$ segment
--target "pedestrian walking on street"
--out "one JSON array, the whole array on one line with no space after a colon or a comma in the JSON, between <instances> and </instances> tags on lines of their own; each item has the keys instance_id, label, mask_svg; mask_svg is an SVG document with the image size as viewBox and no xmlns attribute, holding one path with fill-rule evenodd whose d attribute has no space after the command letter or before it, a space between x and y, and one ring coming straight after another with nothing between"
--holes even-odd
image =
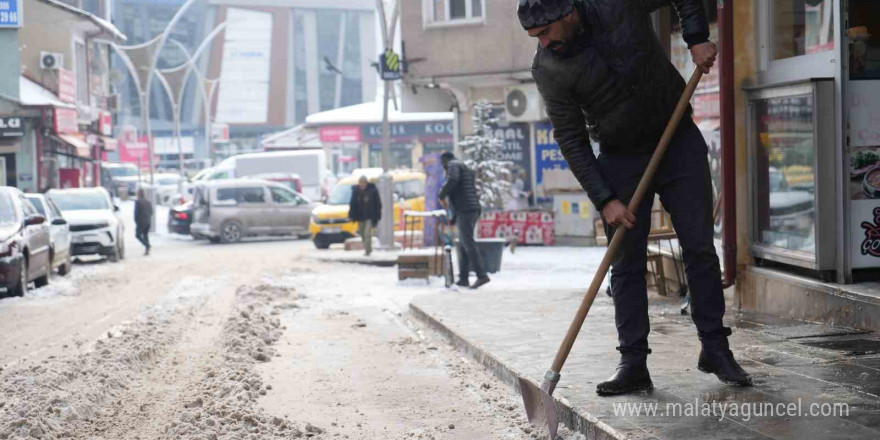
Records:
<instances>
[{"instance_id":1,"label":"pedestrian walking on street","mask_svg":"<svg viewBox=\"0 0 880 440\"><path fill-rule=\"evenodd\" d=\"M353 187L349 210L349 218L354 221L358 221L358 230L362 240L366 257L372 254L372 243L373 229L377 226L381 216L382 206L378 190L374 184L369 182L366 176L361 176L358 185Z\"/></svg>"},{"instance_id":2,"label":"pedestrian walking on street","mask_svg":"<svg viewBox=\"0 0 880 440\"><path fill-rule=\"evenodd\" d=\"M136 227L136 237L145 247L145 256L149 255L151 247L149 239L149 233L151 226L153 214L153 208L152 204L146 197L143 189L138 189L137 194L137 199L135 203L134 216Z\"/></svg>"},{"instance_id":3,"label":"pedestrian walking on street","mask_svg":"<svg viewBox=\"0 0 880 440\"><path fill-rule=\"evenodd\" d=\"M599 395L620 394L653 388L647 366L649 324L646 276L647 239L651 225L651 212L655 192L669 213L683 250L688 285L692 293L692 315L702 346L697 369L714 374L725 384L751 386L751 376L738 365L727 343L731 330L721 323L725 312L719 261L713 243L713 198L706 143L688 111L678 128L659 167L654 182L635 214L626 208L685 87L685 81L664 52L654 32L649 14L658 7L673 4L679 18L683 37L697 66L706 74L713 67L718 50L709 40L709 27L702 0L628 0L610 1L588 0L519 0L518 14L522 27L539 42L531 70L554 128L555 137L570 168L602 216L609 240L620 225L628 229L622 248L612 265L611 283L621 358L617 369L610 379L597 385ZM591 137L601 148L597 159L590 145Z\"/></svg>"},{"instance_id":4,"label":"pedestrian walking on street","mask_svg":"<svg viewBox=\"0 0 880 440\"><path fill-rule=\"evenodd\" d=\"M446 178L439 193L440 203L448 210L446 199L451 201L453 214L450 223L457 226L461 252L459 256L459 280L456 284L462 287L477 289L490 281L476 243L474 236L476 224L481 214L481 207L476 189L475 173L461 161L455 158L454 153L446 152L441 155L441 161L446 174ZM476 273L477 279L473 286L469 286L469 273L471 268Z\"/></svg>"}]
</instances>

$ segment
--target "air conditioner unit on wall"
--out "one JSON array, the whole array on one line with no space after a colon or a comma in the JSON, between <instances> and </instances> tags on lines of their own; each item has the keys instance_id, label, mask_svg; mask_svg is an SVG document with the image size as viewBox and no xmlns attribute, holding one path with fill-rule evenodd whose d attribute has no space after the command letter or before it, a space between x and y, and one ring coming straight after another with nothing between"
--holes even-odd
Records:
<instances>
[{"instance_id":1,"label":"air conditioner unit on wall","mask_svg":"<svg viewBox=\"0 0 880 440\"><path fill-rule=\"evenodd\" d=\"M535 83L530 83L508 87L505 92L505 109L508 122L527 122L538 121L546 119L547 117L542 99Z\"/></svg>"},{"instance_id":2,"label":"air conditioner unit on wall","mask_svg":"<svg viewBox=\"0 0 880 440\"><path fill-rule=\"evenodd\" d=\"M63 67L63 54L51 52L41 51L40 54L40 68L46 70L56 70Z\"/></svg>"}]
</instances>

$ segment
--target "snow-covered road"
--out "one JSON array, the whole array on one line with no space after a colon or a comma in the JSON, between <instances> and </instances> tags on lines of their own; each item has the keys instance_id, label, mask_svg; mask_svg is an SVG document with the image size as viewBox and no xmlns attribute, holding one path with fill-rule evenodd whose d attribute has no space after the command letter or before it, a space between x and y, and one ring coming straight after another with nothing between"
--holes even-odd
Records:
<instances>
[{"instance_id":1,"label":"snow-covered road","mask_svg":"<svg viewBox=\"0 0 880 440\"><path fill-rule=\"evenodd\" d=\"M311 257L318 251L306 240L254 240L234 245L214 245L164 233L165 214L161 210L152 255L144 258L130 226L127 232L127 257L123 263L80 262L66 279L54 275L48 287L31 291L27 297L0 299L0 439L38 438L119 439L251 439L313 437L317 438L530 439L532 434L523 417L518 396L409 315L408 304L415 295L440 291L454 295L478 293L446 291L436 283L398 282L395 269L319 262ZM505 254L505 268L486 289L492 289L577 288L584 284L595 256L586 250L519 248L516 255ZM548 270L547 259L561 254L565 262ZM123 213L130 219L131 203L123 204Z\"/></svg>"}]
</instances>

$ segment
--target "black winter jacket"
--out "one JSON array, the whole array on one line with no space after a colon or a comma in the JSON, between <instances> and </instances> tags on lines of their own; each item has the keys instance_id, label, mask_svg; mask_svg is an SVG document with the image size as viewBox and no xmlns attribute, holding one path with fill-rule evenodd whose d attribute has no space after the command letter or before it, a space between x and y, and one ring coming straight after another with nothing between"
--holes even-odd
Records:
<instances>
[{"instance_id":1,"label":"black winter jacket","mask_svg":"<svg viewBox=\"0 0 880 440\"><path fill-rule=\"evenodd\" d=\"M139 229L149 228L151 226L153 211L152 203L146 199L138 199L135 203L135 207L134 214L136 227Z\"/></svg>"},{"instance_id":2,"label":"black winter jacket","mask_svg":"<svg viewBox=\"0 0 880 440\"><path fill-rule=\"evenodd\" d=\"M372 221L373 225L377 225L381 217L382 206L380 196L377 187L372 183L368 183L365 191L369 194L369 199L366 210L362 209L359 199L361 192L359 185L354 186L352 192L349 209L349 219L356 221L363 221L368 220Z\"/></svg>"},{"instance_id":3,"label":"black winter jacket","mask_svg":"<svg viewBox=\"0 0 880 440\"><path fill-rule=\"evenodd\" d=\"M649 14L659 7L672 4L677 12L683 29L683 37L689 47L709 40L709 29L702 0L575 0L584 30L566 53L554 53L539 46L532 65L532 73L544 101L560 148L573 173L598 209L617 197L602 174L589 142L590 138L599 143L601 151L606 154L645 154L653 151L685 87L685 82L660 45L652 26Z\"/></svg>"},{"instance_id":4,"label":"black winter jacket","mask_svg":"<svg viewBox=\"0 0 880 440\"><path fill-rule=\"evenodd\" d=\"M446 175L446 179L443 184L439 193L439 198L442 200L449 196L453 209L455 213L480 211L481 207L476 189L475 176L474 171L469 168L460 160L454 159L447 164Z\"/></svg>"}]
</instances>

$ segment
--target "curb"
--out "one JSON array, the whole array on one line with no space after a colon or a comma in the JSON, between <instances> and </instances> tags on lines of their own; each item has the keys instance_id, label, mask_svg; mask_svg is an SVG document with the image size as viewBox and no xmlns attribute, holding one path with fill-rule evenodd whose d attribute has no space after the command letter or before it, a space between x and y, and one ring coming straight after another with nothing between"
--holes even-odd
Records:
<instances>
[{"instance_id":1,"label":"curb","mask_svg":"<svg viewBox=\"0 0 880 440\"><path fill-rule=\"evenodd\" d=\"M427 313L411 301L409 307L416 318L424 322L430 327L445 336L455 348L460 350L488 369L503 382L512 387L517 393L521 394L518 383L518 378L522 377L539 386L534 379L525 375L503 362L482 346L466 338L447 326L441 321ZM555 394L553 397L557 404L561 423L573 431L583 434L589 439L614 440L624 440L628 437L600 420L588 412L574 408L568 400Z\"/></svg>"},{"instance_id":2,"label":"curb","mask_svg":"<svg viewBox=\"0 0 880 440\"><path fill-rule=\"evenodd\" d=\"M362 265L380 267L393 267L397 266L397 260L384 260L360 258L355 257L347 258L316 257L313 257L314 260L327 263L359 264Z\"/></svg>"}]
</instances>

